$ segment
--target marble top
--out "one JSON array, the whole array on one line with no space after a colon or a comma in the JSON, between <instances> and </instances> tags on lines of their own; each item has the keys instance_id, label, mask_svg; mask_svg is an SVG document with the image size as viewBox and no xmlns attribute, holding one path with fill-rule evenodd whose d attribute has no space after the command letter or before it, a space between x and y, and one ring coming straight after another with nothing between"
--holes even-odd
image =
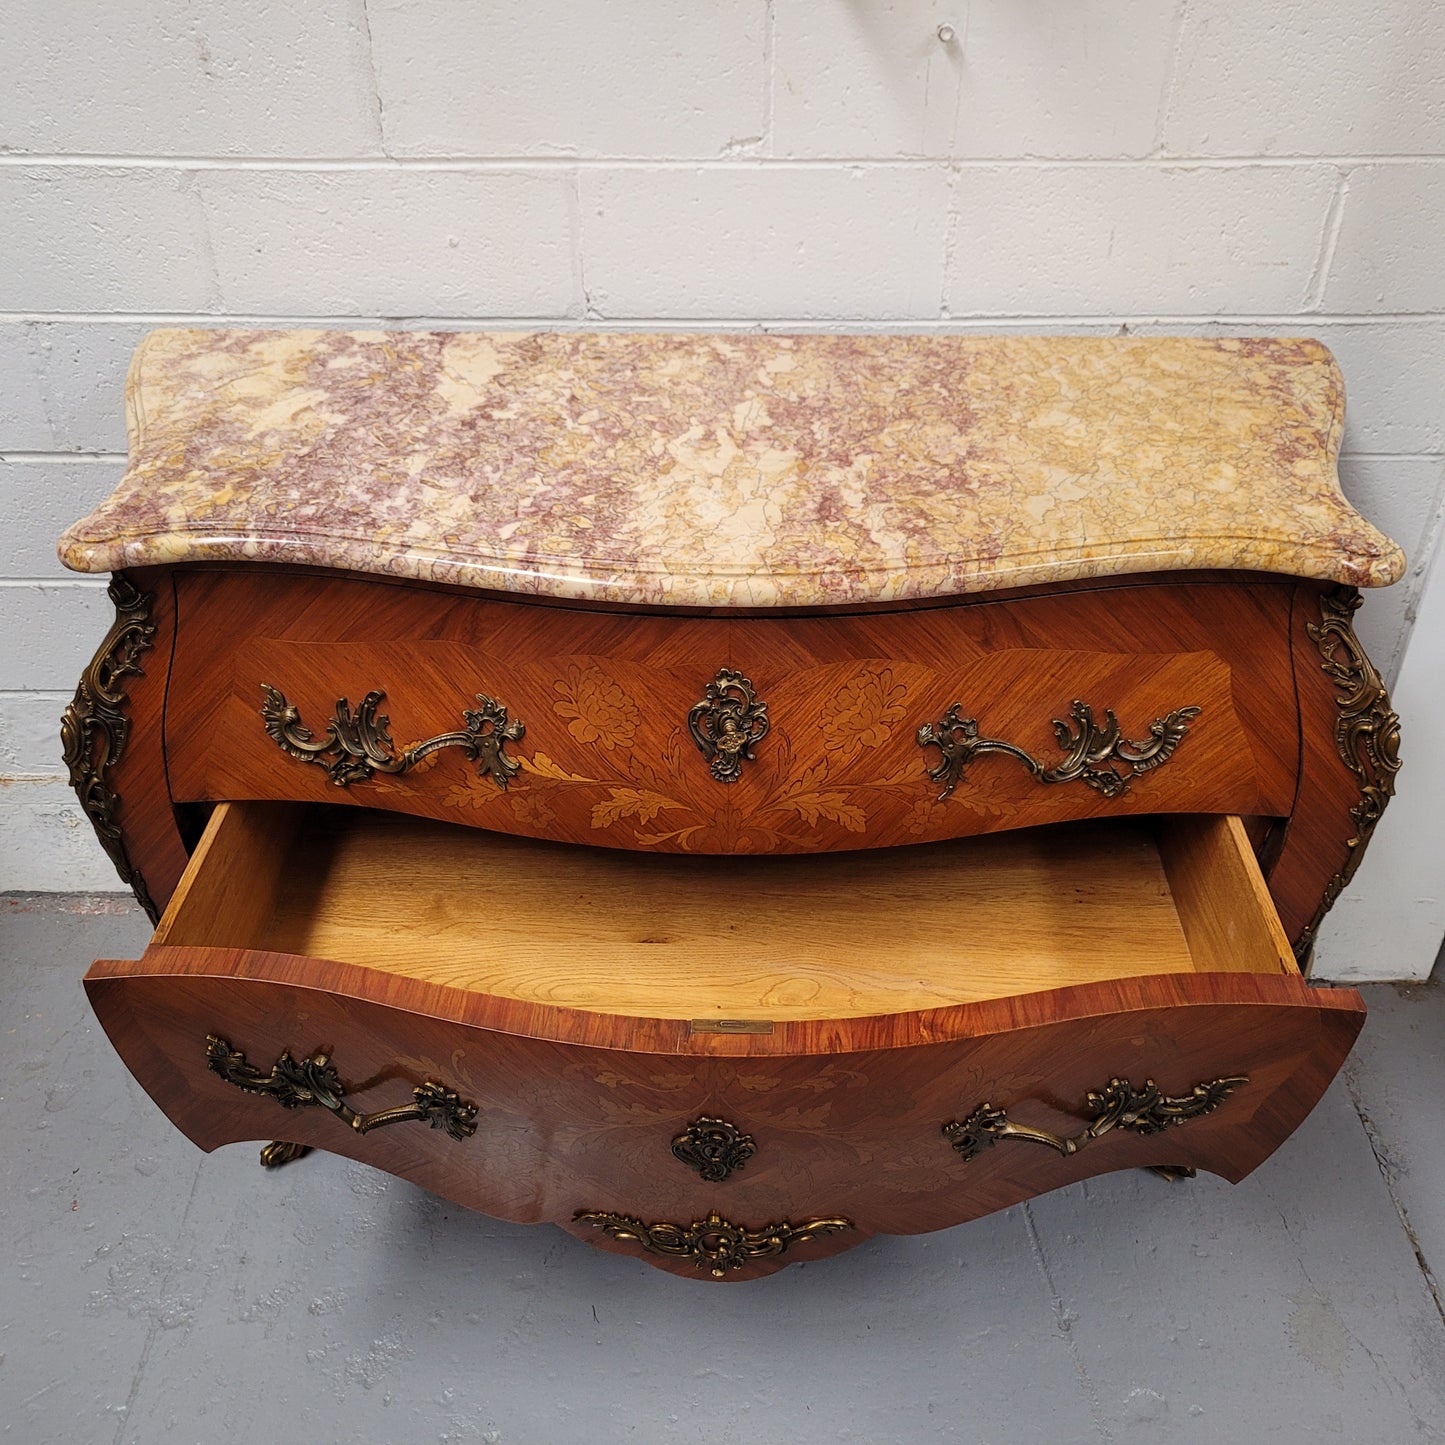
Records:
<instances>
[{"instance_id":1,"label":"marble top","mask_svg":"<svg viewBox=\"0 0 1445 1445\"><path fill-rule=\"evenodd\" d=\"M131 465L113 496L63 535L60 558L80 572L217 560L303 564L549 597L668 606L822 606L943 597L1110 574L1190 568L1263 570L1369 586L1392 583L1405 567L1401 550L1350 507L1336 480L1344 391L1334 358L1315 340L831 335L387 333L176 329L153 332L136 352L127 385Z\"/></svg>"}]
</instances>

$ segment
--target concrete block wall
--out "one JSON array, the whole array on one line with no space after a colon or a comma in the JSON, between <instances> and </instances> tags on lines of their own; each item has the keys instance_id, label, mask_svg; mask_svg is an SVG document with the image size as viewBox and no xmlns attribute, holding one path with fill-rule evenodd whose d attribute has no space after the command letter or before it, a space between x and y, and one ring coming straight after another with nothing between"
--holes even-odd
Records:
<instances>
[{"instance_id":1,"label":"concrete block wall","mask_svg":"<svg viewBox=\"0 0 1445 1445\"><path fill-rule=\"evenodd\" d=\"M1411 580L1369 600L1360 629L1387 672L1395 670L1440 518L1445 455L1445 7L1387 0L1366 7L1329 0L733 0L575 5L556 0L317 0L237 6L217 0L9 0L0 16L0 398L0 599L0 888L109 887L114 880L61 781L54 724L109 615L101 583L65 576L52 559L55 533L109 489L124 462L120 380L132 346L152 324L262 324L1201 332L1315 334L1338 354L1350 385L1344 484L1358 505L1406 546Z\"/></svg>"}]
</instances>

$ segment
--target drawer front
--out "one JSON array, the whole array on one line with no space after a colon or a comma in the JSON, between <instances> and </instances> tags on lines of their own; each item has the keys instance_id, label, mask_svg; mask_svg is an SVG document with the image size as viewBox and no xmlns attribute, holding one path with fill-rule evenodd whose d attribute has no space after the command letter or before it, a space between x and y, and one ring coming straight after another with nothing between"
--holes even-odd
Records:
<instances>
[{"instance_id":1,"label":"drawer front","mask_svg":"<svg viewBox=\"0 0 1445 1445\"><path fill-rule=\"evenodd\" d=\"M1289 662L1289 584L1238 582L1122 586L894 614L739 621L731 647L736 666L753 677L776 717L772 749L738 784L737 808L751 847L809 851L821 832L830 846L891 845L1092 817L1195 811L1284 816L1290 811L1297 768L1295 705Z\"/></svg>"},{"instance_id":2,"label":"drawer front","mask_svg":"<svg viewBox=\"0 0 1445 1445\"><path fill-rule=\"evenodd\" d=\"M1299 762L1288 632L1290 585L1279 579L1124 586L945 608L841 617L727 619L610 614L495 601L350 580L249 571L190 573L178 578L179 637L166 718L166 754L176 800L289 797L393 808L497 830L615 847L703 852L807 852L891 845L1113 814L1202 811L1281 816L1289 813Z\"/></svg>"},{"instance_id":3,"label":"drawer front","mask_svg":"<svg viewBox=\"0 0 1445 1445\"><path fill-rule=\"evenodd\" d=\"M86 980L92 1004L117 1050L162 1109L202 1149L240 1140L280 1139L347 1155L397 1174L463 1205L515 1221L557 1223L592 1243L695 1278L744 1279L850 1247L874 1233L913 1233L950 1226L1100 1172L1147 1165L1192 1166L1240 1179L1302 1121L1340 1065L1364 1014L1357 994L1308 990L1297 977L1235 974L1139 979L890 1018L779 1026L772 1034L734 1034L686 1024L541 1009L328 962L237 950L154 947L141 963L98 963ZM296 1104L308 1085L330 1101Z\"/></svg>"},{"instance_id":4,"label":"drawer front","mask_svg":"<svg viewBox=\"0 0 1445 1445\"><path fill-rule=\"evenodd\" d=\"M703 691L696 679L728 664L728 623L704 618L662 619L527 605L343 579L217 572L178 577L182 624L166 718L166 748L173 793L178 801L285 798L399 810L492 830L562 841L645 847L637 833L666 835L686 824L701 846L722 850L730 833L731 790L716 782L686 733L686 716ZM327 741L329 728L384 720L387 740L369 739L377 765L337 747L303 755ZM468 713L481 718L482 747L472 752ZM368 693L385 694L363 718ZM419 744L423 755L406 764L404 754Z\"/></svg>"}]
</instances>

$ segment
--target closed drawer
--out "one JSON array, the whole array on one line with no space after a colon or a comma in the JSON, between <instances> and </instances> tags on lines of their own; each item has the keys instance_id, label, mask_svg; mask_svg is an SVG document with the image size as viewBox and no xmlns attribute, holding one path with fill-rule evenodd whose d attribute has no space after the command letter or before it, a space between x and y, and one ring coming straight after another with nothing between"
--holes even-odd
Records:
<instances>
[{"instance_id":1,"label":"closed drawer","mask_svg":"<svg viewBox=\"0 0 1445 1445\"><path fill-rule=\"evenodd\" d=\"M615 614L526 605L348 579L250 570L185 573L178 578L178 634L165 720L166 761L175 801L290 797L393 809L502 832L635 849L701 853L807 853L934 840L1084 818L1203 811L1281 817L1289 814L1298 775L1298 733L1288 642L1289 584L1281 579L1132 586L852 617L728 618ZM748 745L728 751L727 728L744 728Z\"/></svg>"},{"instance_id":2,"label":"closed drawer","mask_svg":"<svg viewBox=\"0 0 1445 1445\"><path fill-rule=\"evenodd\" d=\"M159 1106L201 1147L272 1137L360 1158L466 1205L511 1220L557 1223L592 1242L686 1275L740 1280L848 1247L871 1235L943 1228L1099 1172L1144 1165L1192 1166L1239 1179L1296 1128L1338 1068L1363 1018L1358 994L1308 990L1296 972L1237 817L1087 823L907 849L790 859L701 858L571 849L359 809L247 803L219 806L149 950L139 962L98 962L86 982L110 1039Z\"/></svg>"}]
</instances>

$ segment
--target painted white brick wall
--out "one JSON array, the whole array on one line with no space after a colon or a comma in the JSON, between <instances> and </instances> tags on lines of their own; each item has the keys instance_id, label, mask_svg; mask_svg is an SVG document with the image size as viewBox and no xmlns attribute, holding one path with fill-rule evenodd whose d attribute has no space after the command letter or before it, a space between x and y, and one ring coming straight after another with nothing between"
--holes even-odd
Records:
<instances>
[{"instance_id":1,"label":"painted white brick wall","mask_svg":"<svg viewBox=\"0 0 1445 1445\"><path fill-rule=\"evenodd\" d=\"M1107 4L1062 0L1005 0L992 3L808 4L803 0L775 5L770 150L775 156L876 158L919 156L946 158L1143 157L1152 154L1177 26L1176 6L1154 0L1115 0ZM939 27L952 29L952 39L940 41Z\"/></svg>"},{"instance_id":2,"label":"painted white brick wall","mask_svg":"<svg viewBox=\"0 0 1445 1445\"><path fill-rule=\"evenodd\" d=\"M281 312L349 315L378 310L393 314L461 316L495 314L557 318L571 314L573 303L573 180L564 171L385 170L221 170L202 173L199 184L207 219L219 307L234 313Z\"/></svg>"},{"instance_id":3,"label":"painted white brick wall","mask_svg":"<svg viewBox=\"0 0 1445 1445\"><path fill-rule=\"evenodd\" d=\"M937 317L942 287L948 178L942 168L923 166L772 166L753 162L679 168L588 169L581 174L581 266L588 319L655 317L693 321L837 318L851 313L911 320Z\"/></svg>"},{"instance_id":4,"label":"painted white brick wall","mask_svg":"<svg viewBox=\"0 0 1445 1445\"><path fill-rule=\"evenodd\" d=\"M147 155L332 156L378 155L382 148L367 40L366 7L357 0L255 0L242 6L174 0L6 0L0 26L7 81L0 92L0 147L27 154L90 153Z\"/></svg>"},{"instance_id":5,"label":"painted white brick wall","mask_svg":"<svg viewBox=\"0 0 1445 1445\"><path fill-rule=\"evenodd\" d=\"M1334 257L1323 291L1323 303L1331 308L1368 313L1445 309L1445 265L1441 264L1441 236L1445 221L1445 163L1421 161L1355 167L1346 172L1346 194Z\"/></svg>"},{"instance_id":6,"label":"painted white brick wall","mask_svg":"<svg viewBox=\"0 0 1445 1445\"><path fill-rule=\"evenodd\" d=\"M1372 0L1368 6L1301 0L1274 0L1241 6L1237 0L1190 0L1182 9L1175 70L1160 133L1169 153L1219 156L1439 154L1445 127L1445 7L1416 0Z\"/></svg>"},{"instance_id":7,"label":"painted white brick wall","mask_svg":"<svg viewBox=\"0 0 1445 1445\"><path fill-rule=\"evenodd\" d=\"M762 143L769 68L766 55L767 8L753 0L651 0L647 3L576 4L574 0L526 0L481 4L471 0L368 0L370 25L386 153L397 157L566 156L609 158L712 158Z\"/></svg>"},{"instance_id":8,"label":"painted white brick wall","mask_svg":"<svg viewBox=\"0 0 1445 1445\"><path fill-rule=\"evenodd\" d=\"M0 226L4 226L6 262L0 288L6 308L35 312L204 311L215 309L216 280L197 174L186 170L129 166L103 169L14 163L0 170Z\"/></svg>"},{"instance_id":9,"label":"painted white brick wall","mask_svg":"<svg viewBox=\"0 0 1445 1445\"><path fill-rule=\"evenodd\" d=\"M1307 304L1335 181L1326 166L1201 168L1097 164L1031 167L993 165L960 169L955 182L953 233L944 303L950 316L1175 315L1293 314Z\"/></svg>"},{"instance_id":10,"label":"painted white brick wall","mask_svg":"<svg viewBox=\"0 0 1445 1445\"><path fill-rule=\"evenodd\" d=\"M971 0L726 0L704 8L674 0L583 7L557 0L318 0L238 6L218 0L8 0L0 19L0 516L0 888L108 887L107 866L62 784L54 722L110 614L102 588L55 567L54 534L110 486L123 460L122 377L133 346L152 324L288 323L538 327L657 326L1312 334L1336 351L1348 380L1345 489L1411 552L1409 581L1366 604L1360 629L1383 667L1397 668L1440 524L1445 458L1445 6L1388 0L1367 7L1331 0Z\"/></svg>"}]
</instances>

